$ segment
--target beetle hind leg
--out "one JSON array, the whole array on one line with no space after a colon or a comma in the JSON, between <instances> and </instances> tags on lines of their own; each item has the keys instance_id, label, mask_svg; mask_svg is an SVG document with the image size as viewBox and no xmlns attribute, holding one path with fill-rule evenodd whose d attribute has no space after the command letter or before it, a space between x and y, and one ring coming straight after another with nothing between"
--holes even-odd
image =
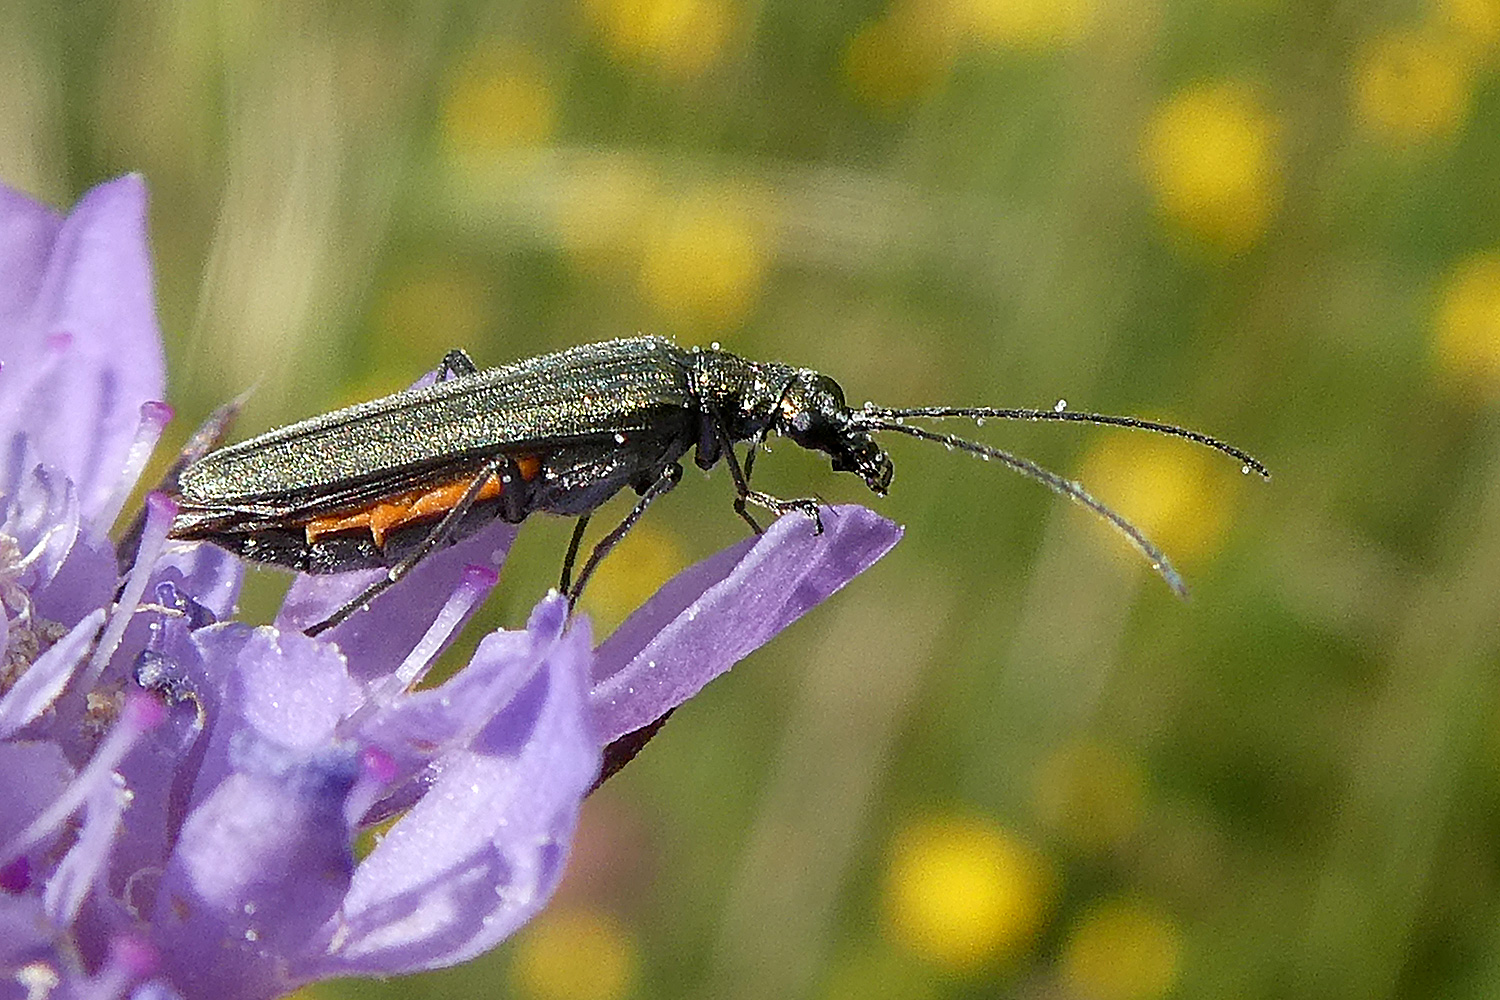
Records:
<instances>
[{"instance_id":1,"label":"beetle hind leg","mask_svg":"<svg viewBox=\"0 0 1500 1000\"><path fill-rule=\"evenodd\" d=\"M452 378L476 374L479 370L477 366L467 353L461 348L456 348L446 353L435 372L435 381L440 382L446 381Z\"/></svg>"},{"instance_id":2,"label":"beetle hind leg","mask_svg":"<svg viewBox=\"0 0 1500 1000\"><path fill-rule=\"evenodd\" d=\"M505 460L502 456L488 462L469 483L463 493L414 549L389 568L386 573L353 599L345 603L326 619L303 630L306 635L315 636L345 621L376 597L385 592L430 554L453 540L454 533L462 519L478 498L486 483L499 474Z\"/></svg>"}]
</instances>

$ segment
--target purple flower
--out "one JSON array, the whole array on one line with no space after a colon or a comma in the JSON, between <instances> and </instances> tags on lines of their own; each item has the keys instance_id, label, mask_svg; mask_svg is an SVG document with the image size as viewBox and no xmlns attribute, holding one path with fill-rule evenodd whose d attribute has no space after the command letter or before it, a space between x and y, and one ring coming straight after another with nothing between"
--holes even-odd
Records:
<instances>
[{"instance_id":1,"label":"purple flower","mask_svg":"<svg viewBox=\"0 0 1500 1000\"><path fill-rule=\"evenodd\" d=\"M484 952L537 913L559 881L582 798L674 708L880 557L900 536L897 527L858 506L827 511L823 537L796 515L678 575L599 647L555 594L538 603L524 631L488 635L467 666L441 686L412 690L494 583L515 529L498 524L432 557L364 612L313 640L299 632L363 587L362 574L297 580L274 627L230 622L243 572L237 561L213 547L166 542L174 504L159 493L149 496L133 567L120 579L109 529L167 419L160 340L153 313L142 181L129 177L90 191L67 219L0 187L0 642L0 996L270 998L322 977L395 974L448 965ZM362 827L394 821L368 855L356 861L352 843Z\"/></svg>"}]
</instances>

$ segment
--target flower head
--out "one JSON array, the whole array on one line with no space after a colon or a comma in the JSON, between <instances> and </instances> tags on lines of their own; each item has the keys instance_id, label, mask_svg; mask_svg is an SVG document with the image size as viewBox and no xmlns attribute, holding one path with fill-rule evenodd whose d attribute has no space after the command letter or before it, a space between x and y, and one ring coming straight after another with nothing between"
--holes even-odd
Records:
<instances>
[{"instance_id":1,"label":"flower head","mask_svg":"<svg viewBox=\"0 0 1500 1000\"><path fill-rule=\"evenodd\" d=\"M464 961L499 942L544 907L562 872L580 805L608 761L616 767L674 707L879 558L900 536L896 526L856 506L827 511L821 537L798 515L677 575L600 646L555 593L538 602L525 629L486 636L467 666L439 686L415 687L494 582L516 529L500 523L430 557L364 612L312 639L300 633L365 586L364 573L297 580L274 627L231 622L242 573L239 562L212 546L167 542L174 504L166 494L149 495L132 562L121 579L108 530L166 420L160 340L152 313L142 182L129 177L91 191L68 218L0 189L0 602L6 658L0 681L0 980L35 996L267 998L323 977L404 973ZM373 823L391 824L371 852L356 860L354 837Z\"/></svg>"},{"instance_id":2,"label":"flower head","mask_svg":"<svg viewBox=\"0 0 1500 1000\"><path fill-rule=\"evenodd\" d=\"M1144 132L1141 155L1144 172L1162 216L1197 245L1232 256L1247 251L1260 240L1270 226L1280 200L1282 170L1277 145L1279 122L1247 84L1228 80L1199 82L1177 91L1154 111Z\"/></svg>"}]
</instances>

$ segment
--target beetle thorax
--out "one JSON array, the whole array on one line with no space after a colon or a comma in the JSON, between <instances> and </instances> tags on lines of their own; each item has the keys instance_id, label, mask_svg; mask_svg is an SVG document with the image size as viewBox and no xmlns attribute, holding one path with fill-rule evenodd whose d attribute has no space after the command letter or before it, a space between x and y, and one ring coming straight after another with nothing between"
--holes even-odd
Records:
<instances>
[{"instance_id":1,"label":"beetle thorax","mask_svg":"<svg viewBox=\"0 0 1500 1000\"><path fill-rule=\"evenodd\" d=\"M694 389L706 418L721 420L731 439L737 442L747 440L775 427L780 417L780 405L789 384L797 370L782 364L751 362L724 351L699 350L693 354L693 373Z\"/></svg>"}]
</instances>

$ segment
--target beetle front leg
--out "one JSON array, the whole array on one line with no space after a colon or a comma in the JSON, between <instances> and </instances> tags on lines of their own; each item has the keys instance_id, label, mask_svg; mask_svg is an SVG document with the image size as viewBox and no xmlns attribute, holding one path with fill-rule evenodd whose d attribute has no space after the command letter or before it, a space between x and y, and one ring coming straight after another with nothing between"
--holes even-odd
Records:
<instances>
[{"instance_id":1,"label":"beetle front leg","mask_svg":"<svg viewBox=\"0 0 1500 1000\"><path fill-rule=\"evenodd\" d=\"M753 463L755 443L752 442L750 451L747 456L745 468L741 469L737 456L732 446L726 445L724 451L725 458L736 487L736 497L733 503L733 508L740 517L748 523L754 533L758 535L763 534L763 530L747 509L747 499L751 494L749 487L749 470Z\"/></svg>"},{"instance_id":2,"label":"beetle front leg","mask_svg":"<svg viewBox=\"0 0 1500 1000\"><path fill-rule=\"evenodd\" d=\"M750 489L747 470L752 467L754 451L763 439L763 435L758 435L751 440L751 451L747 457L746 466L742 468L721 420L714 414L714 425L723 443L724 457L729 467L737 492L733 508L752 528L756 534L763 534L763 530L748 512L747 505L752 503L770 511L779 516L794 511L800 511L814 521L815 533L821 535L824 531L820 511L820 501L815 498L799 498L788 500Z\"/></svg>"},{"instance_id":3,"label":"beetle front leg","mask_svg":"<svg viewBox=\"0 0 1500 1000\"><path fill-rule=\"evenodd\" d=\"M753 472L754 462L764 438L763 432L750 440L744 462L742 475L735 477L737 493L733 506L737 514L748 523L757 535L763 534L763 530L747 510L747 498L750 494L749 485ZM726 449L732 476L735 471L735 454L732 447Z\"/></svg>"}]
</instances>

